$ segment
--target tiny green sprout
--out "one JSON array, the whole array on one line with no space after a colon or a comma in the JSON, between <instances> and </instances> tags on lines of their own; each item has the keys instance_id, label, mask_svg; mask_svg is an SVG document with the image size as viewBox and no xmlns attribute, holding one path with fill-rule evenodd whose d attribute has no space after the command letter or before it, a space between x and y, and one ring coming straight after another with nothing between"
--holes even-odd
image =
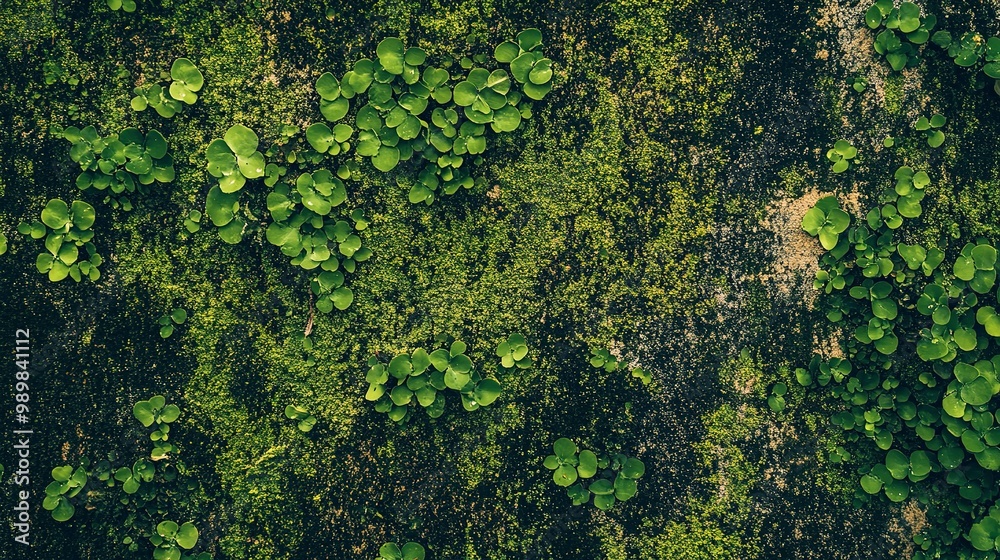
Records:
<instances>
[{"instance_id":1,"label":"tiny green sprout","mask_svg":"<svg viewBox=\"0 0 1000 560\"><path fill-rule=\"evenodd\" d=\"M846 78L846 83L851 86L856 92L860 93L865 92L868 86L868 79L862 76L852 77L854 76Z\"/></svg>"},{"instance_id":2,"label":"tiny green sprout","mask_svg":"<svg viewBox=\"0 0 1000 560\"><path fill-rule=\"evenodd\" d=\"M127 13L131 13L135 11L137 6L136 0L106 0L107 6L113 11L118 11L120 10Z\"/></svg>"},{"instance_id":3,"label":"tiny green sprout","mask_svg":"<svg viewBox=\"0 0 1000 560\"><path fill-rule=\"evenodd\" d=\"M183 103L190 105L194 104L197 100L198 96L196 92L200 91L204 83L204 79L202 74L198 68L188 58L178 58L173 63L170 70L170 77L173 80L169 87L169 93L172 98Z\"/></svg>"},{"instance_id":4,"label":"tiny green sprout","mask_svg":"<svg viewBox=\"0 0 1000 560\"><path fill-rule=\"evenodd\" d=\"M608 372L616 371L620 367L620 363L611 353L607 348L602 349L594 348L590 350L591 356L589 360L590 364L596 368L603 368Z\"/></svg>"},{"instance_id":5,"label":"tiny green sprout","mask_svg":"<svg viewBox=\"0 0 1000 560\"><path fill-rule=\"evenodd\" d=\"M175 328L174 325L181 325L187 320L187 311L182 308L174 308L169 314L165 314L159 318L158 322L161 326L160 331L160 336L163 338L169 338L173 333Z\"/></svg>"},{"instance_id":6,"label":"tiny green sprout","mask_svg":"<svg viewBox=\"0 0 1000 560\"><path fill-rule=\"evenodd\" d=\"M147 107L151 107L163 118L171 118L182 111L182 103L169 95L169 90L158 84L151 84L134 88L135 97L133 97L130 103L131 108L138 112L144 111Z\"/></svg>"},{"instance_id":7,"label":"tiny green sprout","mask_svg":"<svg viewBox=\"0 0 1000 560\"><path fill-rule=\"evenodd\" d=\"M440 348L429 353L421 347L410 353L397 354L387 365L374 356L368 362L370 368L365 378L369 385L364 399L375 403L376 412L385 412L397 425L409 421L412 408L423 407L431 418L439 418L444 412L446 388L459 392L464 410L471 412L493 404L502 393L502 386L497 380L483 377L476 371L472 362L465 354L466 346L462 341L454 341L449 348Z\"/></svg>"},{"instance_id":8,"label":"tiny green sprout","mask_svg":"<svg viewBox=\"0 0 1000 560\"><path fill-rule=\"evenodd\" d=\"M173 404L166 404L165 398L161 395L157 395L148 400L137 402L133 408L133 415L145 427L157 426L150 435L150 439L154 442L154 447L151 453L151 459L157 461L167 457L171 453L176 453L179 449L169 442L170 424L176 421L180 415L180 408Z\"/></svg>"},{"instance_id":9,"label":"tiny green sprout","mask_svg":"<svg viewBox=\"0 0 1000 560\"><path fill-rule=\"evenodd\" d=\"M783 411L786 404L783 396L787 393L787 387L783 382L778 382L772 386L771 393L767 399L767 403L770 409L774 412L779 413Z\"/></svg>"},{"instance_id":10,"label":"tiny green sprout","mask_svg":"<svg viewBox=\"0 0 1000 560\"><path fill-rule=\"evenodd\" d=\"M802 227L810 236L818 236L822 246L828 251L833 249L837 246L840 234L847 230L850 224L850 216L840 208L837 199L833 196L827 196L818 200L814 207L807 211L802 220Z\"/></svg>"},{"instance_id":11,"label":"tiny green sprout","mask_svg":"<svg viewBox=\"0 0 1000 560\"><path fill-rule=\"evenodd\" d=\"M183 222L185 227L189 233L195 233L200 230L201 225L202 213L197 210L191 210L185 218Z\"/></svg>"},{"instance_id":12,"label":"tiny green sprout","mask_svg":"<svg viewBox=\"0 0 1000 560\"><path fill-rule=\"evenodd\" d=\"M629 458L621 454L609 455L596 453L590 450L580 450L574 442L567 438L560 438L553 443L554 454L544 458L543 465L546 469L553 471L552 477L555 484L567 488L567 494L575 505L586 504L593 495L595 507L602 510L609 510L616 501L624 502L632 498L637 492L636 480L642 477L645 471L644 463L635 458ZM594 479L585 488L584 481L588 479Z\"/></svg>"},{"instance_id":13,"label":"tiny green sprout","mask_svg":"<svg viewBox=\"0 0 1000 560\"><path fill-rule=\"evenodd\" d=\"M914 123L914 128L918 131L924 132L928 145L933 148L941 147L945 140L945 135L940 129L946 124L947 118L940 114L935 114L930 118L922 116Z\"/></svg>"},{"instance_id":14,"label":"tiny green sprout","mask_svg":"<svg viewBox=\"0 0 1000 560\"><path fill-rule=\"evenodd\" d=\"M131 196L135 193L148 194L148 184L173 182L175 175L172 156L168 152L169 146L165 137L158 131L152 130L145 134L134 128L126 128L118 134L111 134L105 137L100 136L92 125L81 129L71 126L63 130L60 135L73 144L69 153L71 159L80 166L81 171L75 182L80 190L93 190L105 193L104 203L129 212L132 208Z\"/></svg>"},{"instance_id":15,"label":"tiny green sprout","mask_svg":"<svg viewBox=\"0 0 1000 560\"><path fill-rule=\"evenodd\" d=\"M832 149L828 150L826 156L833 164L832 169L834 173L842 173L848 170L852 161L857 157L858 153L857 149L845 140L838 140Z\"/></svg>"},{"instance_id":16,"label":"tiny green sprout","mask_svg":"<svg viewBox=\"0 0 1000 560\"><path fill-rule=\"evenodd\" d=\"M393 542L389 542L380 547L378 560L424 560L426 552L423 546L415 542L408 542L400 546Z\"/></svg>"},{"instance_id":17,"label":"tiny green sprout","mask_svg":"<svg viewBox=\"0 0 1000 560\"><path fill-rule=\"evenodd\" d=\"M149 539L154 547L153 556L154 560L181 560L182 550L190 550L196 545L199 537L198 529L190 521L180 525L172 521L166 520L157 524L155 533Z\"/></svg>"},{"instance_id":18,"label":"tiny green sprout","mask_svg":"<svg viewBox=\"0 0 1000 560\"><path fill-rule=\"evenodd\" d=\"M294 405L287 405L285 411L285 416L290 419L298 421L297 426L298 429L303 432L308 432L312 430L316 422L316 418L309 413L307 409Z\"/></svg>"},{"instance_id":19,"label":"tiny green sprout","mask_svg":"<svg viewBox=\"0 0 1000 560\"><path fill-rule=\"evenodd\" d=\"M122 467L116 470L114 474L114 480L121 483L124 492L129 495L135 494L140 488L142 482L151 482L156 472L156 468L155 464L140 457L131 467Z\"/></svg>"},{"instance_id":20,"label":"tiny green sprout","mask_svg":"<svg viewBox=\"0 0 1000 560\"><path fill-rule=\"evenodd\" d=\"M496 355L501 358L501 365L505 368L513 368L526 369L532 366L532 360L528 355L529 350L525 339L523 335L514 333L510 335L506 341L502 342L497 346Z\"/></svg>"},{"instance_id":21,"label":"tiny green sprout","mask_svg":"<svg viewBox=\"0 0 1000 560\"><path fill-rule=\"evenodd\" d=\"M650 372L640 367L632 368L631 376L640 379L644 385L648 385L651 383L652 379Z\"/></svg>"},{"instance_id":22,"label":"tiny green sprout","mask_svg":"<svg viewBox=\"0 0 1000 560\"><path fill-rule=\"evenodd\" d=\"M43 501L43 508L51 512L52 517L57 521L62 522L69 520L75 514L75 508L70 500L81 492L87 484L88 478L88 473L82 466L75 469L68 465L53 468L51 472L53 480L45 489L45 497Z\"/></svg>"},{"instance_id":23,"label":"tiny green sprout","mask_svg":"<svg viewBox=\"0 0 1000 560\"><path fill-rule=\"evenodd\" d=\"M886 148L890 148L894 146L895 144L895 140L893 137L889 136L890 137L886 137L883 141L883 146Z\"/></svg>"}]
</instances>

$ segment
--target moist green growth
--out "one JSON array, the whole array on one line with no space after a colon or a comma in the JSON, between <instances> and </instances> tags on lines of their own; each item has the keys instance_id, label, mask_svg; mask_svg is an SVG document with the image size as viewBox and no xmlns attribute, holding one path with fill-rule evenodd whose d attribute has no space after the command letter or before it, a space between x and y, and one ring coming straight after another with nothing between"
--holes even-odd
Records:
<instances>
[{"instance_id":1,"label":"moist green growth","mask_svg":"<svg viewBox=\"0 0 1000 560\"><path fill-rule=\"evenodd\" d=\"M316 298L316 308L325 313L335 308L345 310L353 301L353 292L345 285L345 275L355 272L357 264L371 258L372 252L363 242L360 234L370 223L361 209L347 210L348 191L344 182L356 174L356 167L344 164L334 173L326 169L299 173L294 182L288 180L288 165L314 163L322 160L323 154L308 148L283 150L300 132L294 127L284 130L282 143L274 145L267 152L286 165L266 163L264 154L259 151L259 138L252 130L241 125L233 125L222 139L213 140L207 149L208 170L219 182L209 190L206 201L206 212L224 241L232 244L239 243L252 223L261 221L240 200L241 192L250 180L263 179L264 186L270 189L266 197L267 212L272 220L265 228L265 239L290 258L293 265L319 273L311 279L311 289ZM319 142L314 126L306 132L310 145ZM333 150L332 143L317 147Z\"/></svg>"},{"instance_id":2,"label":"moist green growth","mask_svg":"<svg viewBox=\"0 0 1000 560\"><path fill-rule=\"evenodd\" d=\"M894 7L892 0L879 0L868 9L865 15L866 24L873 30L884 28L875 39L874 46L877 53L884 56L894 71L900 71L908 67L914 67L920 63L920 47L929 41L933 30L937 23L937 18L933 15L921 16L920 7L911 2L902 2L899 7Z\"/></svg>"},{"instance_id":3,"label":"moist green growth","mask_svg":"<svg viewBox=\"0 0 1000 560\"><path fill-rule=\"evenodd\" d=\"M136 128L125 128L121 133L101 137L93 125L81 129L71 126L64 129L53 127L52 133L71 142L70 158L80 166L81 172L76 179L76 186L85 192L91 189L104 193L103 203L128 211L133 208L132 195L149 195L148 186L155 182L162 184L172 182L176 177L167 139L158 131L152 130L144 135Z\"/></svg>"},{"instance_id":4,"label":"moist green growth","mask_svg":"<svg viewBox=\"0 0 1000 560\"><path fill-rule=\"evenodd\" d=\"M80 459L76 466L66 465L52 469L53 482L47 487L43 505L57 521L65 521L73 517L76 510L72 500L82 501L97 518L122 519L126 526L112 528L113 533L134 553L149 546L153 559L190 560L211 560L212 556L206 552L193 555L185 554L197 544L198 532L192 521L179 525L171 521L162 521L163 517L180 503L186 503L199 487L198 482L188 476L189 469L184 463L173 458L178 448L168 443L170 427L180 416L180 408L173 404L167 404L164 396L158 395L133 405L133 415L145 428L154 428L149 438L155 443L149 458L143 457L125 463L113 452L95 464L86 458ZM120 531L127 536L121 539Z\"/></svg>"},{"instance_id":5,"label":"moist green growth","mask_svg":"<svg viewBox=\"0 0 1000 560\"><path fill-rule=\"evenodd\" d=\"M575 442L567 438L560 438L553 443L554 454L545 457L543 464L546 468L553 471L553 480L556 485L567 488L567 494L575 506L588 503L593 495L593 503L599 510L610 510L616 502L624 502L634 497L637 492L637 480L642 477L645 471L644 464L636 458L630 458L620 453L610 454L579 449ZM594 479L585 486L583 480Z\"/></svg>"},{"instance_id":6,"label":"moist green growth","mask_svg":"<svg viewBox=\"0 0 1000 560\"><path fill-rule=\"evenodd\" d=\"M933 32L938 20L933 13L922 17L920 7L911 2L904 2L895 8L892 0L879 0L865 13L865 20L868 27L879 32L874 42L875 51L886 58L893 70L898 72L919 65L925 46L932 44L941 49L960 67L981 68L985 75L994 80L995 91L1000 95L1000 38L992 37L987 40L980 34L972 31L966 32L956 38L947 29Z\"/></svg>"},{"instance_id":7,"label":"moist green growth","mask_svg":"<svg viewBox=\"0 0 1000 560\"><path fill-rule=\"evenodd\" d=\"M44 246L47 252L40 253L36 260L36 267L40 273L47 273L50 281L57 282L69 277L79 283L83 277L95 282L100 276L99 267L103 261L91 240L94 234L91 229L96 219L96 211L90 204L77 200L69 204L59 199L51 199L40 214L40 221L19 223L18 230L21 234L37 239L44 239ZM87 252L87 258L81 259L80 248Z\"/></svg>"},{"instance_id":8,"label":"moist green growth","mask_svg":"<svg viewBox=\"0 0 1000 560\"><path fill-rule=\"evenodd\" d=\"M368 362L370 368L366 376L369 387L365 396L366 400L374 402L376 411L386 413L396 424L403 424L410 419L412 410L420 405L432 419L444 415L447 389L459 392L464 410L471 412L492 404L501 395L502 387L496 379L484 377L476 370L471 359L465 354L467 347L464 342L456 340L447 348L439 348L430 352L420 347L410 353L400 353L386 363L373 356Z\"/></svg>"}]
</instances>

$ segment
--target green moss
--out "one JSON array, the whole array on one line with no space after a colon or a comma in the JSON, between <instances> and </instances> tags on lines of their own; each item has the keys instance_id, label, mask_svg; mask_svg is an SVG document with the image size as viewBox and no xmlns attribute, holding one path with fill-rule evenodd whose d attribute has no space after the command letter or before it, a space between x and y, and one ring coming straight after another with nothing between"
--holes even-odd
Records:
<instances>
[{"instance_id":1,"label":"green moss","mask_svg":"<svg viewBox=\"0 0 1000 560\"><path fill-rule=\"evenodd\" d=\"M902 115L903 103L906 96L904 89L905 77L899 73L891 72L886 76L884 84L884 100L885 110L892 115Z\"/></svg>"}]
</instances>

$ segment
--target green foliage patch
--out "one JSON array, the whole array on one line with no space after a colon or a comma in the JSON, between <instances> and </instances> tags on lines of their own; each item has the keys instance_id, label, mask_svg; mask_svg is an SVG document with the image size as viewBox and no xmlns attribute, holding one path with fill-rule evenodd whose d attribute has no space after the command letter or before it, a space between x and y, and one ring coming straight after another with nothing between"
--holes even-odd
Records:
<instances>
[{"instance_id":1,"label":"green foliage patch","mask_svg":"<svg viewBox=\"0 0 1000 560\"><path fill-rule=\"evenodd\" d=\"M332 129L320 122L309 127L315 131L310 143L322 153L327 146L338 152L337 142L346 142L355 127L359 130L356 148L357 155L368 158L376 169L382 172L393 171L401 162L412 161L417 176L409 181L409 202L430 204L442 194L454 194L461 188L470 189L476 182L464 164L468 158L478 165L487 146L486 125L498 134L517 130L523 120L531 117L530 100L542 100L552 87L552 61L542 54L542 35L538 29L528 29L496 47L492 61L500 65L474 66L471 60L461 65L464 74L456 73L451 61L439 66L429 65L429 55L419 47L406 47L399 38L386 38L377 46L375 59L360 58L340 79L326 72L316 81L315 88L320 97L320 110L327 122L336 123L346 117L355 98L366 103L357 109L354 128L340 123Z\"/></svg>"},{"instance_id":2,"label":"green foliage patch","mask_svg":"<svg viewBox=\"0 0 1000 560\"><path fill-rule=\"evenodd\" d=\"M448 348L439 348L430 352L420 347L411 353L400 353L386 363L373 356L369 361L370 368L366 376L369 387L365 395L366 400L375 402L375 411L386 413L397 425L407 422L411 416L411 411L418 405L423 408L431 418L439 418L444 414L446 389L460 392L463 408L470 413L484 406L491 406L501 394L503 388L496 379L485 377L476 370L472 361L465 353L467 349L465 343L455 339Z\"/></svg>"},{"instance_id":3,"label":"green foliage patch","mask_svg":"<svg viewBox=\"0 0 1000 560\"><path fill-rule=\"evenodd\" d=\"M19 233L37 240L44 239L44 245L47 252L39 254L36 260L36 267L40 273L47 273L49 281L57 282L69 277L78 283L85 277L94 282L100 277L99 267L103 261L91 240L95 234L91 229L96 219L96 211L90 204L77 200L69 204L59 199L51 199L40 214L40 221L30 222L22 222L18 227ZM87 257L82 259L80 253L82 247L87 253Z\"/></svg>"},{"instance_id":4,"label":"green foliage patch","mask_svg":"<svg viewBox=\"0 0 1000 560\"><path fill-rule=\"evenodd\" d=\"M92 189L106 193L102 202L129 212L133 207L130 196L136 193L143 195L149 194L148 186L154 183L171 183L176 176L167 140L159 131L152 130L144 135L136 128L126 128L121 133L100 137L93 125L81 129L71 126L64 129L52 129L54 134L71 142L70 158L80 165L81 171L76 180L77 187L84 191Z\"/></svg>"},{"instance_id":5,"label":"green foliage patch","mask_svg":"<svg viewBox=\"0 0 1000 560\"><path fill-rule=\"evenodd\" d=\"M575 507L588 503L593 495L594 506L601 510L609 510L618 502L625 502L635 496L638 490L636 481L645 474L645 465L639 460L619 453L611 454L599 453L586 449L582 450L569 438L560 438L553 443L554 454L545 457L543 464L546 468L553 471L553 480L556 485L567 488L567 493ZM583 480L594 478L584 487Z\"/></svg>"}]
</instances>

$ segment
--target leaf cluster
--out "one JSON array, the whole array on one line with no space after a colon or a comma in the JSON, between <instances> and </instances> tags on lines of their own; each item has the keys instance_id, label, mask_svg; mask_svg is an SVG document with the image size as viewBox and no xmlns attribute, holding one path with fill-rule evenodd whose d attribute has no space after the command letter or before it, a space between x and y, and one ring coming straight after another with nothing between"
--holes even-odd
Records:
<instances>
[{"instance_id":1,"label":"leaf cluster","mask_svg":"<svg viewBox=\"0 0 1000 560\"><path fill-rule=\"evenodd\" d=\"M47 273L50 281L57 282L69 277L78 283L85 277L95 282L100 276L99 267L103 261L91 240L94 234L91 229L96 219L96 211L90 204L77 200L69 204L59 199L51 199L40 214L40 221L20 223L17 229L22 234L35 239L44 239L45 252L39 254L36 260L36 267L40 273ZM87 257L82 259L80 253L81 248L87 252Z\"/></svg>"},{"instance_id":2,"label":"leaf cluster","mask_svg":"<svg viewBox=\"0 0 1000 560\"><path fill-rule=\"evenodd\" d=\"M370 368L366 376L369 387L365 396L366 400L374 402L376 411L386 413L390 419L399 424L405 423L411 417L411 411L419 405L432 418L437 418L444 414L446 389L459 392L464 410L471 412L492 404L501 394L502 388L499 382L491 378L485 378L476 370L472 361L465 353L467 349L465 343L456 340L447 348L439 348L430 352L420 347L411 353L400 353L386 364L374 356L368 361Z\"/></svg>"},{"instance_id":3,"label":"leaf cluster","mask_svg":"<svg viewBox=\"0 0 1000 560\"><path fill-rule=\"evenodd\" d=\"M101 137L93 125L81 129L71 126L56 133L72 143L70 158L80 165L81 171L76 180L77 187L85 191L92 189L105 193L104 203L129 212L133 207L130 196L136 193L143 195L149 194L147 187L155 182L163 184L174 181L175 173L167 139L159 132L153 129L144 135L136 128L125 128L121 133Z\"/></svg>"},{"instance_id":4,"label":"leaf cluster","mask_svg":"<svg viewBox=\"0 0 1000 560\"><path fill-rule=\"evenodd\" d=\"M611 509L616 502L624 502L634 497L637 492L637 480L641 478L645 471L644 464L636 458L630 458L622 454L599 454L587 449L582 450L569 438L560 438L553 443L554 454L545 457L543 464L546 468L553 471L553 481L559 486L567 488L567 493L574 505L581 505L589 502L592 495L594 505L601 510ZM585 487L583 480L592 479Z\"/></svg>"}]
</instances>

